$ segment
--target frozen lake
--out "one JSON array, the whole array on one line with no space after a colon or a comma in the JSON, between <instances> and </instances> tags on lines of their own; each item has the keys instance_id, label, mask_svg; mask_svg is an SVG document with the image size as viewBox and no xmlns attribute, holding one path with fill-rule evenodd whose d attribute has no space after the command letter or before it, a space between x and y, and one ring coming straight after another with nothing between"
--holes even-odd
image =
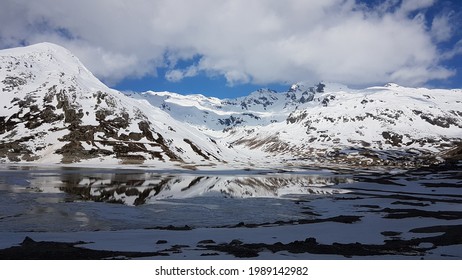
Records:
<instances>
[{"instance_id":1,"label":"frozen lake","mask_svg":"<svg viewBox=\"0 0 462 280\"><path fill-rule=\"evenodd\" d=\"M112 169L64 168L43 168L28 166L5 166L0 169L0 258L44 258L36 252L41 250L36 244L55 246L54 242L82 243L68 245L74 248L84 249L90 258L100 258L92 252L117 251L116 257L127 251L153 253L147 258L176 259L226 259L230 258L295 259L341 259L345 258L404 259L462 259L462 173L459 166L416 170L405 172L373 172L346 170L251 171L178 172ZM48 257L53 259L78 257L58 254ZM23 242L26 237L32 238L31 243Z\"/></svg>"}]
</instances>

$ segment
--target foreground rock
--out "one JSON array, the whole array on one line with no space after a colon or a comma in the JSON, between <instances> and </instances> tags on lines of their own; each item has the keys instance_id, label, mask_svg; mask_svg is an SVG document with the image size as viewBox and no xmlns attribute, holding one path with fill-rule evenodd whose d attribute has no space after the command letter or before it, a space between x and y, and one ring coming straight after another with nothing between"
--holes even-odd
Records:
<instances>
[{"instance_id":1,"label":"foreground rock","mask_svg":"<svg viewBox=\"0 0 462 280\"><path fill-rule=\"evenodd\" d=\"M27 236L19 246L14 246L9 248L0 250L0 259L7 260L81 260L113 259L128 258L136 258L158 256L163 254L157 253L135 252L120 252L114 251L92 250L84 248L80 248L75 246L86 244L85 242L65 243L67 242L53 242L43 241L37 242Z\"/></svg>"}]
</instances>

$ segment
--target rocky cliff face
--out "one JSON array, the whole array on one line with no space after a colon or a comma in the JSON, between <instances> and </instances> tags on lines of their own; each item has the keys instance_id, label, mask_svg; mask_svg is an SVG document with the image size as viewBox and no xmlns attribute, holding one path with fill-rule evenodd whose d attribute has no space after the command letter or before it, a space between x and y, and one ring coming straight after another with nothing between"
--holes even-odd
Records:
<instances>
[{"instance_id":1,"label":"rocky cliff face","mask_svg":"<svg viewBox=\"0 0 462 280\"><path fill-rule=\"evenodd\" d=\"M290 165L331 164L413 166L459 158L462 133L462 90L445 90L401 87L394 84L357 90L353 90L341 85L326 83L314 85L299 83L292 86L284 93L263 89L241 98L221 100L200 95L185 96L167 92L147 92L128 96L107 87L92 75L69 51L56 45L45 43L27 47L0 51L0 162L11 162L117 164L133 164L168 168L210 166L232 167Z\"/></svg>"}]
</instances>

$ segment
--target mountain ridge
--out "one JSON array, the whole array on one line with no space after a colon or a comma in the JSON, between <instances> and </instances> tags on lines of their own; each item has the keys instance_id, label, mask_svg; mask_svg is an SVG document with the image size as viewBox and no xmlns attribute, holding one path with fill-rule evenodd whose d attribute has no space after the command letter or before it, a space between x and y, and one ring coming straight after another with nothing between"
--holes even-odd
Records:
<instances>
[{"instance_id":1,"label":"mountain ridge","mask_svg":"<svg viewBox=\"0 0 462 280\"><path fill-rule=\"evenodd\" d=\"M221 99L199 95L183 95L166 92L123 93L109 88L98 80L71 52L55 44L44 43L21 48L0 50L0 83L2 98L0 110L0 162L113 164L117 165L131 164L159 168L240 168L252 167L329 165L334 164L365 166L418 166L441 162L447 157L458 157L462 135L462 90L407 88L392 84L353 90L344 85L329 83L310 84L302 82L292 85L285 93L262 89L236 99Z\"/></svg>"}]
</instances>

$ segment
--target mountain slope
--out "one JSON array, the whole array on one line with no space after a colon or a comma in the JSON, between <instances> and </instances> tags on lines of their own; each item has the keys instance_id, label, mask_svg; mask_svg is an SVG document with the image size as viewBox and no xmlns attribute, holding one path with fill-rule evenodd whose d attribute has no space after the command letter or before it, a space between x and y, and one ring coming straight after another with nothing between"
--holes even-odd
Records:
<instances>
[{"instance_id":1,"label":"mountain slope","mask_svg":"<svg viewBox=\"0 0 462 280\"><path fill-rule=\"evenodd\" d=\"M105 86L84 67L77 58L64 48L51 44L43 43L27 47L0 51L0 82L2 98L2 105L0 109L0 157L5 161L28 161L52 163L88 162L123 163L163 163L182 164L190 162L222 162L221 156L216 151L220 149L214 141L203 135L194 128L185 125L173 119L160 109L152 107L142 100L135 100Z\"/></svg>"},{"instance_id":2,"label":"mountain slope","mask_svg":"<svg viewBox=\"0 0 462 280\"><path fill-rule=\"evenodd\" d=\"M261 163L270 164L275 161L299 165L320 163L372 165L412 165L427 164L440 161L442 156L459 146L462 138L462 90L449 90L401 87L395 84L358 90L353 90L343 85L335 84L319 84L311 87L303 83L293 85L287 92L276 93L270 90L261 90L242 98L222 100L196 95L186 96L165 92L148 92L134 95L134 97L148 100L151 104L167 112L177 119L199 128L205 133L220 138L229 145L247 153L254 153Z\"/></svg>"},{"instance_id":3,"label":"mountain slope","mask_svg":"<svg viewBox=\"0 0 462 280\"><path fill-rule=\"evenodd\" d=\"M233 143L275 153L287 153L291 159L322 160L338 163L358 163L370 165L393 165L402 162L408 164L417 164L421 161L433 161L444 152L451 149L462 137L462 90L435 90L406 88L391 84L384 87L376 87L355 91L329 91L328 86L325 93L319 94L302 109L296 110L289 115L285 122L276 123L250 132L244 128L234 129Z\"/></svg>"}]
</instances>

